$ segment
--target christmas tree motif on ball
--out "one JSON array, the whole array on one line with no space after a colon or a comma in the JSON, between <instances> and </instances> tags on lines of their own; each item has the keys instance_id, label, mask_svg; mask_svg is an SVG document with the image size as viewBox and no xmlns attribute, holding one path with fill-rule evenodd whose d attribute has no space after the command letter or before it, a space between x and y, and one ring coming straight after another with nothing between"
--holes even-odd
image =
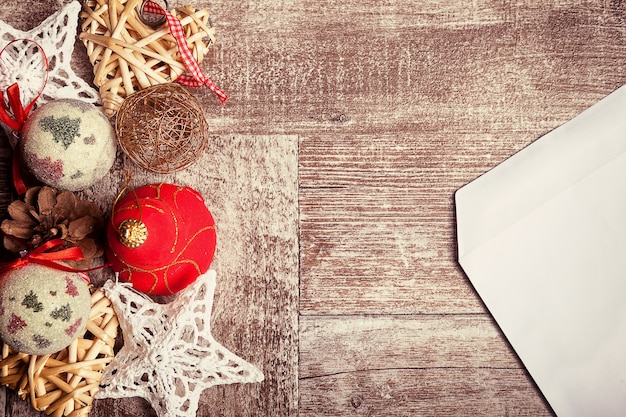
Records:
<instances>
[{"instance_id":1,"label":"christmas tree motif on ball","mask_svg":"<svg viewBox=\"0 0 626 417\"><path fill-rule=\"evenodd\" d=\"M33 334L33 341L36 345L38 349L44 349L48 348L51 344L52 342L48 339L39 334L35 334L34 336Z\"/></svg>"},{"instance_id":2,"label":"christmas tree motif on ball","mask_svg":"<svg viewBox=\"0 0 626 417\"><path fill-rule=\"evenodd\" d=\"M54 319L66 322L70 320L72 316L72 310L70 304L66 304L54 310L50 313L50 316Z\"/></svg>"},{"instance_id":3,"label":"christmas tree motif on ball","mask_svg":"<svg viewBox=\"0 0 626 417\"><path fill-rule=\"evenodd\" d=\"M8 326L8 330L10 334L15 334L19 331L23 329L27 326L27 323L19 316L12 312L11 317Z\"/></svg>"},{"instance_id":4,"label":"christmas tree motif on ball","mask_svg":"<svg viewBox=\"0 0 626 417\"><path fill-rule=\"evenodd\" d=\"M65 332L69 337L73 337L77 332L77 331L81 326L83 322L82 318L78 318L74 323L67 328L66 327Z\"/></svg>"},{"instance_id":5,"label":"christmas tree motif on ball","mask_svg":"<svg viewBox=\"0 0 626 417\"><path fill-rule=\"evenodd\" d=\"M42 355L57 352L70 344L85 327L89 318L91 306L91 294L83 274L58 270L51 267L28 263L5 272L0 281L0 339L13 349L27 354Z\"/></svg>"},{"instance_id":6,"label":"christmas tree motif on ball","mask_svg":"<svg viewBox=\"0 0 626 417\"><path fill-rule=\"evenodd\" d=\"M43 309L43 305L38 299L37 295L31 289L30 293L25 296L23 302L22 300L22 305L33 310L33 312L37 313L42 311Z\"/></svg>"},{"instance_id":7,"label":"christmas tree motif on ball","mask_svg":"<svg viewBox=\"0 0 626 417\"><path fill-rule=\"evenodd\" d=\"M74 143L76 138L80 137L79 131L81 122L80 119L73 119L67 116L63 116L58 118L54 116L48 116L41 119L39 123L41 130L52 134L53 141L57 143L61 143L66 150Z\"/></svg>"},{"instance_id":8,"label":"christmas tree motif on ball","mask_svg":"<svg viewBox=\"0 0 626 417\"><path fill-rule=\"evenodd\" d=\"M66 294L71 295L69 296L75 297L79 296L79 291L77 287L69 276L65 276L66 288Z\"/></svg>"}]
</instances>

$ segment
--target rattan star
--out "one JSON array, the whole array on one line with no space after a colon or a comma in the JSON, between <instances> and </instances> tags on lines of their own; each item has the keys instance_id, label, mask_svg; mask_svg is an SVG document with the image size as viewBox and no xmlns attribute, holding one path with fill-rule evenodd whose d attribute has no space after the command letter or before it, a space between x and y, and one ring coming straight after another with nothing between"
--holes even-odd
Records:
<instances>
[{"instance_id":1,"label":"rattan star","mask_svg":"<svg viewBox=\"0 0 626 417\"><path fill-rule=\"evenodd\" d=\"M5 49L0 59L0 87L3 91L10 85L17 81L21 91L22 101L25 104L35 99L44 84L46 68L43 55L37 50L39 44L43 50L49 63L48 77L44 91L36 103L40 104L59 98L73 98L92 103L97 103L100 98L99 92L93 88L81 78L76 75L71 66L71 60L77 37L78 15L81 9L81 4L77 1L73 1L46 19L38 26L28 31L22 31L11 26L4 21L0 21L0 49L4 47L14 40L25 39L33 42L17 42Z\"/></svg>"},{"instance_id":2,"label":"rattan star","mask_svg":"<svg viewBox=\"0 0 626 417\"><path fill-rule=\"evenodd\" d=\"M215 341L210 331L210 316L215 288L215 271L211 270L197 278L196 282L180 292L170 304L154 303L144 295L137 292L128 284L116 284L110 281L104 285L105 292L112 302L119 319L125 344L105 371L97 398L119 398L135 396L143 397L150 402L160 417L188 417L196 414L201 393L206 388L222 384L261 382L264 375L254 366L232 353Z\"/></svg>"},{"instance_id":3,"label":"rattan star","mask_svg":"<svg viewBox=\"0 0 626 417\"><path fill-rule=\"evenodd\" d=\"M142 22L142 0L86 0L84 6L82 32L79 36L87 48L87 53L93 66L94 84L99 87L105 113L111 118L126 98L135 92L151 86L172 82L187 74L187 70L176 42L167 24L154 28ZM214 30L210 25L209 12L205 9L198 10L191 6L183 6L169 12L179 20L193 58L199 63L203 60L214 40Z\"/></svg>"}]
</instances>

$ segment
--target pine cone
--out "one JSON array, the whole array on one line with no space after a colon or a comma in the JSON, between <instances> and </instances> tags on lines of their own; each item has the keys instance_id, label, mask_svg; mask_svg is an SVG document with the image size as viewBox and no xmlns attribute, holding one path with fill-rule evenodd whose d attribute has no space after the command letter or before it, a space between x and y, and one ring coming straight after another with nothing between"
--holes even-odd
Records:
<instances>
[{"instance_id":1,"label":"pine cone","mask_svg":"<svg viewBox=\"0 0 626 417\"><path fill-rule=\"evenodd\" d=\"M5 248L15 253L25 250L32 250L53 239L62 239L65 243L64 248L76 246L82 248L84 260L67 262L73 267L82 269L91 267L94 259L103 255L103 247L99 243L97 239L104 227L104 220L95 204L86 200L81 200L72 191L64 191L60 192L48 186L28 188L23 200L15 200L8 207L9 218L2 221L0 228L4 233L3 243Z\"/></svg>"}]
</instances>

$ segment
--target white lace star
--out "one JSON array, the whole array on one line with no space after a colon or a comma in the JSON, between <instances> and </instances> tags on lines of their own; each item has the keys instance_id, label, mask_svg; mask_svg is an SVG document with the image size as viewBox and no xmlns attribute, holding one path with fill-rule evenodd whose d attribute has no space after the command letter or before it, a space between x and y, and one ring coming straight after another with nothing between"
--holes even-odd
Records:
<instances>
[{"instance_id":1,"label":"white lace star","mask_svg":"<svg viewBox=\"0 0 626 417\"><path fill-rule=\"evenodd\" d=\"M119 398L135 396L143 397L150 402L160 417L188 417L196 414L201 393L206 388L222 384L259 382L265 379L260 370L231 352L215 341L210 332L210 316L215 288L215 271L210 270L176 296L175 300L168 304L153 303L146 295L137 292L128 284L118 284L108 281L103 288L112 302L120 323L125 344L106 369L96 398Z\"/></svg>"},{"instance_id":2,"label":"white lace star","mask_svg":"<svg viewBox=\"0 0 626 417\"><path fill-rule=\"evenodd\" d=\"M81 9L81 4L77 1L73 1L47 18L38 26L28 31L22 31L14 28L5 22L0 20L0 50L16 39L26 39L34 41L43 48L49 63L48 79L44 90L37 103L41 104L59 98L73 98L96 104L100 99L99 92L75 74L70 64L77 36L78 15ZM36 45L31 42L18 41L9 46L0 57L0 87L3 91L17 81L21 92L22 101L25 106L36 97L43 85L45 78L45 66L42 55L37 49Z\"/></svg>"}]
</instances>

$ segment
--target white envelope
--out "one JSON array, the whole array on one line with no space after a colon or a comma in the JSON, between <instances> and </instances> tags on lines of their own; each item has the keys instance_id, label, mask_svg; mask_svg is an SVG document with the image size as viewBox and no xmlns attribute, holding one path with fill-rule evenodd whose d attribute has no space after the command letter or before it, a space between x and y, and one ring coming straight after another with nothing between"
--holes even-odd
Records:
<instances>
[{"instance_id":1,"label":"white envelope","mask_svg":"<svg viewBox=\"0 0 626 417\"><path fill-rule=\"evenodd\" d=\"M476 290L553 409L558 416L626 416L626 87L622 87L564 125L547 134L482 176L455 192L459 262Z\"/></svg>"}]
</instances>

